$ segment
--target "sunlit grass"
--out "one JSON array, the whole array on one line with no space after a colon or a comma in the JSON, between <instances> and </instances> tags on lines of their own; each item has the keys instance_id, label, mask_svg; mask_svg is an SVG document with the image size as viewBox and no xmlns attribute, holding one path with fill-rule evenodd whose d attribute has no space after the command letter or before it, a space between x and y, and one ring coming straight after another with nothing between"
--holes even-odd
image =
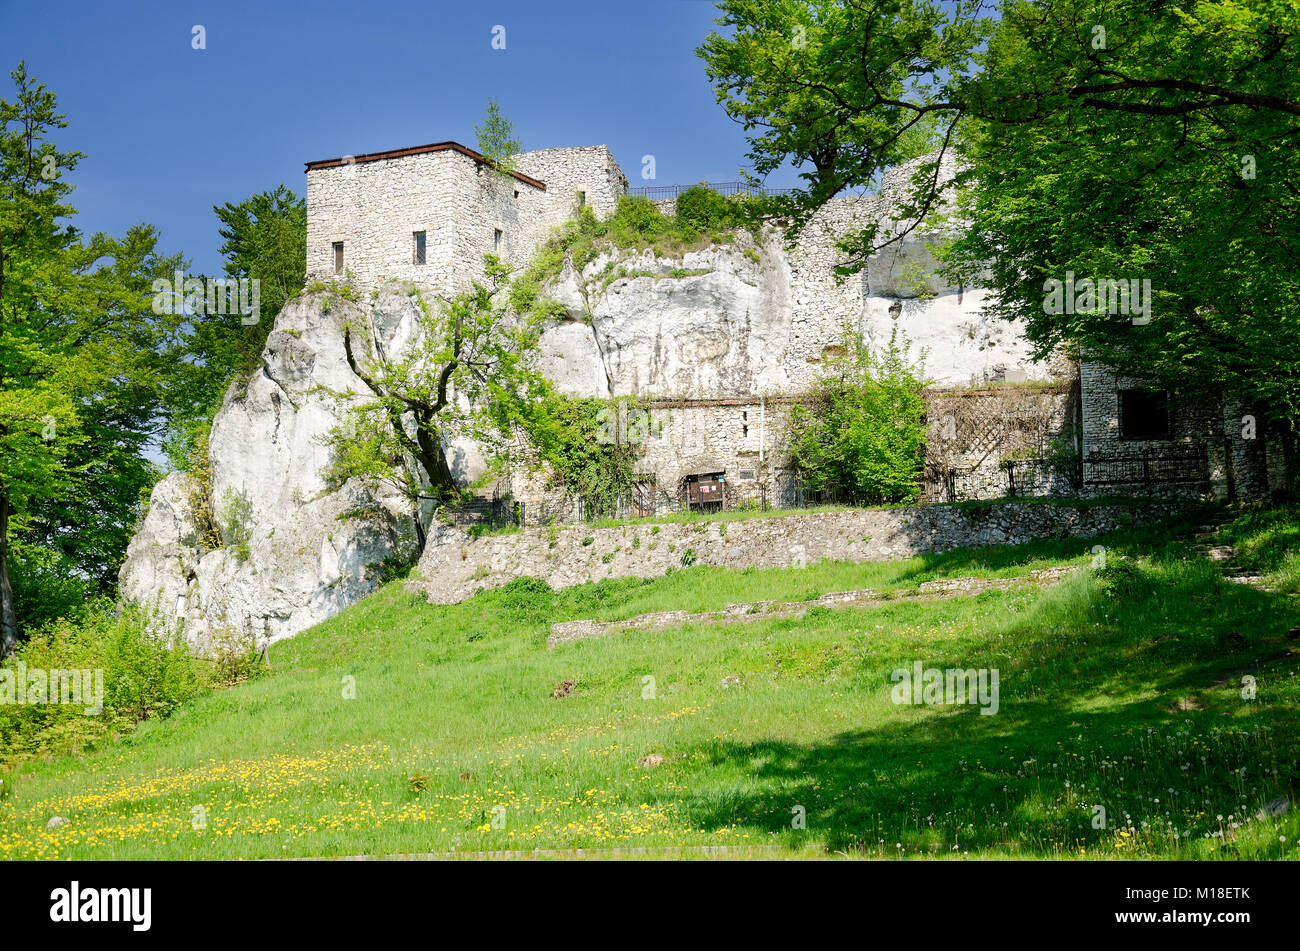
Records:
<instances>
[{"instance_id":1,"label":"sunlit grass","mask_svg":"<svg viewBox=\"0 0 1300 951\"><path fill-rule=\"evenodd\" d=\"M523 581L455 606L429 606L397 581L338 617L270 650L271 672L260 680L203 697L97 752L25 765L4 778L11 791L0 800L0 856L11 858L217 858L552 849L737 847L762 855L889 857L1271 858L1297 855L1298 812L1259 820L1261 806L1294 793L1300 765L1300 665L1285 632L1300 622L1300 610L1288 597L1226 582L1191 549L1185 530L1139 529L1105 539L1107 570L1092 570L1091 539L951 553L897 562L741 571L696 567L658 579L607 581L557 592ZM1029 587L942 599L898 599L870 608L811 611L808 616L622 634L545 650L550 623L577 618L615 619L666 608L700 611L754 599L802 600L846 589L902 590L938 577L1022 575L1037 567L1069 563L1083 570L1053 589ZM1000 673L1000 713L984 717L972 706L900 706L892 703L890 672L918 660L931 667L996 668ZM1244 552L1258 531L1285 548L1296 540L1285 518L1228 529ZM551 694L566 679L577 683L568 697ZM47 831L55 814L70 821Z\"/></svg>"}]
</instances>

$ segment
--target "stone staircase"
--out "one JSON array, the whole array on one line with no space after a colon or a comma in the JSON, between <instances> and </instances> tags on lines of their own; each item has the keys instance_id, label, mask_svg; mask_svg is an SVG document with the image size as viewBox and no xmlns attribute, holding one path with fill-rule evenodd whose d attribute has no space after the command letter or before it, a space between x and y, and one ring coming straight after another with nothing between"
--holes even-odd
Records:
<instances>
[{"instance_id":1,"label":"stone staircase","mask_svg":"<svg viewBox=\"0 0 1300 951\"><path fill-rule=\"evenodd\" d=\"M1199 526L1192 549L1217 566L1225 579L1235 583L1246 584L1264 591L1271 591L1264 582L1264 578L1239 565L1234 564L1240 553L1235 547L1229 545L1215 544L1214 540L1221 526L1227 522L1226 518L1216 522Z\"/></svg>"}]
</instances>

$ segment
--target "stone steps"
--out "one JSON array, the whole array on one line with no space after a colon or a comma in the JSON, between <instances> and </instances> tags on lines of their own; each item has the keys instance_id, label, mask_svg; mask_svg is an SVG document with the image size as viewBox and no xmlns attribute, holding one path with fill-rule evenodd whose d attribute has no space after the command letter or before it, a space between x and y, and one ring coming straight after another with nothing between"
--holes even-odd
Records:
<instances>
[{"instance_id":1,"label":"stone steps","mask_svg":"<svg viewBox=\"0 0 1300 951\"><path fill-rule=\"evenodd\" d=\"M989 590L1006 590L1033 585L1051 586L1078 569L1072 565L1033 570L1027 575L1010 578L981 578L967 577L923 582L915 589L880 593L867 589L830 593L811 601L793 602L761 601L732 604L715 611L692 613L681 611L654 612L623 620L604 622L586 619L553 624L546 643L548 649L582 639L606 636L631 630L661 631L691 623L716 623L730 621L753 621L802 616L814 607L839 608L858 607L906 599L957 597Z\"/></svg>"}]
</instances>

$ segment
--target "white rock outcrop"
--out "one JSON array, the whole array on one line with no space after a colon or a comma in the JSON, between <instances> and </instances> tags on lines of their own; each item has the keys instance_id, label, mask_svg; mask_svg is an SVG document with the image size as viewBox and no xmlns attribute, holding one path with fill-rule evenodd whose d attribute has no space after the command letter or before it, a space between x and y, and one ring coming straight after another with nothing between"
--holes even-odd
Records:
<instances>
[{"instance_id":1,"label":"white rock outcrop","mask_svg":"<svg viewBox=\"0 0 1300 951\"><path fill-rule=\"evenodd\" d=\"M372 319L375 332L390 353L400 353L417 331L417 307L405 293L388 289L367 308L319 294L307 294L284 307L263 350L263 365L246 384L232 386L213 424L210 439L211 505L223 534L224 547L206 551L191 500L201 490L187 473L171 473L155 487L146 517L130 545L119 579L122 596L154 608L166 623L181 626L189 643L202 650L219 637L232 634L267 643L287 637L334 615L377 587L381 562L393 555L412 556L415 549L414 523L405 500L392 491L373 494L354 480L332 491L324 480L330 457L320 438L341 420L347 393L365 393L365 386L348 368L343 346L342 322L345 317ZM242 526L231 526L228 516L236 499L246 508Z\"/></svg>"}]
</instances>

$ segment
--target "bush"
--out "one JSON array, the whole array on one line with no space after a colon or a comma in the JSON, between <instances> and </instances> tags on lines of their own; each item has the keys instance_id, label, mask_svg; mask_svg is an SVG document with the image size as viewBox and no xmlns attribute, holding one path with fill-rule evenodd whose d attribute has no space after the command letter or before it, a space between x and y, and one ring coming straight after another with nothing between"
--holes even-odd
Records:
<instances>
[{"instance_id":1,"label":"bush","mask_svg":"<svg viewBox=\"0 0 1300 951\"><path fill-rule=\"evenodd\" d=\"M795 404L791 414L792 457L806 486L828 498L872 504L914 501L919 495L924 452L924 379L905 359L906 344L899 344L895 333L881 355L871 354L859 332L844 329L845 350L829 362L827 373L819 380L807 405Z\"/></svg>"},{"instance_id":2,"label":"bush","mask_svg":"<svg viewBox=\"0 0 1300 951\"><path fill-rule=\"evenodd\" d=\"M251 539L252 525L252 510L251 503L246 494L228 488L223 497L220 511L217 520L223 545L231 550L240 561L247 561L250 556L249 544Z\"/></svg>"},{"instance_id":3,"label":"bush","mask_svg":"<svg viewBox=\"0 0 1300 951\"><path fill-rule=\"evenodd\" d=\"M745 212L744 199L729 198L704 186L695 186L681 193L676 200L676 216L681 223L701 233L725 231L748 226L749 222Z\"/></svg>"},{"instance_id":4,"label":"bush","mask_svg":"<svg viewBox=\"0 0 1300 951\"><path fill-rule=\"evenodd\" d=\"M91 580L78 573L72 561L52 546L31 544L20 538L11 538L9 556L15 610L21 635L29 630L38 629L61 617L77 617L84 613L84 606L93 596L95 585Z\"/></svg>"},{"instance_id":5,"label":"bush","mask_svg":"<svg viewBox=\"0 0 1300 951\"><path fill-rule=\"evenodd\" d=\"M62 619L33 634L1 668L0 683L0 761L47 753L74 752L111 734L127 731L140 721L168 715L181 702L205 690L212 680L208 662L192 656L179 636L166 641L148 633L146 614L135 608L115 609L104 602L91 607L80 620ZM102 671L102 711L87 715L86 708L94 706L94 695L83 695L81 703L16 703L19 663L28 671L88 671L94 688L87 682L87 693L98 692L98 671Z\"/></svg>"},{"instance_id":6,"label":"bush","mask_svg":"<svg viewBox=\"0 0 1300 951\"><path fill-rule=\"evenodd\" d=\"M645 411L635 399L613 400L567 397L551 391L526 409L520 420L539 456L551 469L553 486L562 486L572 496L582 500L588 521L616 513L619 500L629 496L634 479L634 463L641 453L640 436L625 427L625 421L642 419Z\"/></svg>"}]
</instances>

